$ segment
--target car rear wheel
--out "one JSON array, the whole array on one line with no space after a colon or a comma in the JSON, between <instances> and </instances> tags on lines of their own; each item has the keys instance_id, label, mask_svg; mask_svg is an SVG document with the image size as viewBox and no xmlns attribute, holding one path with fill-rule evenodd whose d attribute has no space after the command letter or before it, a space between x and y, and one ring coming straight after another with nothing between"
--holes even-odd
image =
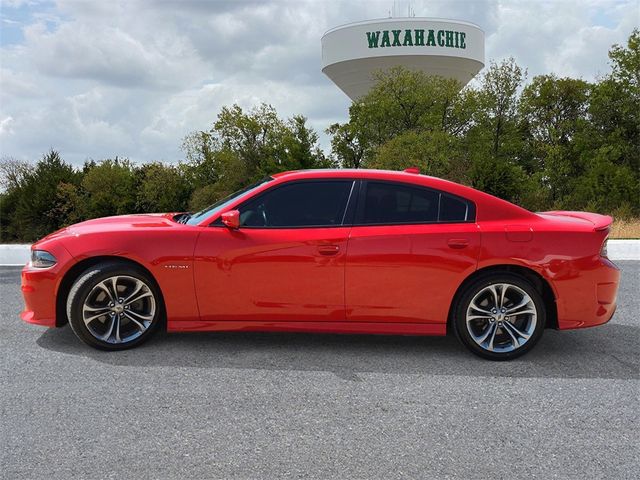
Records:
<instances>
[{"instance_id":1,"label":"car rear wheel","mask_svg":"<svg viewBox=\"0 0 640 480\"><path fill-rule=\"evenodd\" d=\"M522 355L531 349L540 338L545 327L546 313L543 299L535 287L527 280L519 276L505 273L482 277L469 285L459 298L454 312L453 325L456 334L463 344L474 353L482 357L493 360L508 360Z\"/></svg>"},{"instance_id":2,"label":"car rear wheel","mask_svg":"<svg viewBox=\"0 0 640 480\"><path fill-rule=\"evenodd\" d=\"M120 350L138 345L146 340L157 329L160 322L162 306L158 289L152 278L141 268L117 262L99 264L89 269L79 276L72 286L67 299L67 315L73 331L84 342L96 348L107 350Z\"/></svg>"}]
</instances>

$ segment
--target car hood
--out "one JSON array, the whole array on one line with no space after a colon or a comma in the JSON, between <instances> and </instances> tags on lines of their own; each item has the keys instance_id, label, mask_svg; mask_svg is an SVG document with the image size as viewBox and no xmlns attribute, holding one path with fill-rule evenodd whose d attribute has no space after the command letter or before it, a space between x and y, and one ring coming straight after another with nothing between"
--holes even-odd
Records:
<instances>
[{"instance_id":1,"label":"car hood","mask_svg":"<svg viewBox=\"0 0 640 480\"><path fill-rule=\"evenodd\" d=\"M93 233L101 233L123 231L139 228L169 228L182 225L172 220L176 213L163 213L159 214L140 214L115 216L92 219L69 226L55 232L41 239L40 242L68 236L78 236Z\"/></svg>"}]
</instances>

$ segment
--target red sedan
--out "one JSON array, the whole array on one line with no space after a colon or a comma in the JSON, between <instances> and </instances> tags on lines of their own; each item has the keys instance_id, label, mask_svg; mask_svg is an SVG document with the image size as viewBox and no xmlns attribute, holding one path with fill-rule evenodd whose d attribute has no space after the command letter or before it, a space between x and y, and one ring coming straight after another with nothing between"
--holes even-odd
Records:
<instances>
[{"instance_id":1,"label":"red sedan","mask_svg":"<svg viewBox=\"0 0 640 480\"><path fill-rule=\"evenodd\" d=\"M510 359L527 352L538 342L545 328L572 329L605 324L614 314L620 272L606 255L606 241L612 218L582 211L534 213L474 189L437 178L424 176L411 169L404 172L364 170L322 170L289 172L273 175L195 214L126 215L85 221L52 234L32 245L32 259L22 272L22 288L26 306L21 316L24 321L55 328L68 322L77 336L93 347L115 351L140 344L161 327L171 331L220 331L239 330L426 335L444 335L451 331L473 352L488 359Z\"/></svg>"}]
</instances>

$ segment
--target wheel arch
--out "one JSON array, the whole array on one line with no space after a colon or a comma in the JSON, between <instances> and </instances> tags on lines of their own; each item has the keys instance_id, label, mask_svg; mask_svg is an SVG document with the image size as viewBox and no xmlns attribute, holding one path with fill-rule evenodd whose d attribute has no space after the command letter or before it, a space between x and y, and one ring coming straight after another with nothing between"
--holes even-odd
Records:
<instances>
[{"instance_id":1,"label":"wheel arch","mask_svg":"<svg viewBox=\"0 0 640 480\"><path fill-rule=\"evenodd\" d=\"M85 271L89 268L104 262L116 262L136 267L144 271L155 284L160 296L160 306L163 317L166 316L166 308L162 290L160 288L157 280L149 269L140 263L129 258L112 255L105 255L86 258L75 264L65 273L59 285L56 295L56 327L60 327L68 323L66 308L66 303L69 292L76 279Z\"/></svg>"},{"instance_id":2,"label":"wheel arch","mask_svg":"<svg viewBox=\"0 0 640 480\"><path fill-rule=\"evenodd\" d=\"M556 299L554 292L548 280L534 270L520 265L506 264L499 264L485 267L477 270L464 279L464 280L458 287L453 297L449 310L447 322L447 330L451 329L451 324L456 305L460 297L468 285L479 278L486 276L502 273L508 273L517 275L531 282L541 295L545 305L547 315L546 324L546 328L558 329L558 319Z\"/></svg>"}]
</instances>

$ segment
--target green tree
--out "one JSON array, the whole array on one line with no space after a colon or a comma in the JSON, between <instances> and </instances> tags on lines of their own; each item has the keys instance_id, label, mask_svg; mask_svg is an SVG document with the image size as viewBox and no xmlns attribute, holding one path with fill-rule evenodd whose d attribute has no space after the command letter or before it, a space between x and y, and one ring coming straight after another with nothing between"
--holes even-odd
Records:
<instances>
[{"instance_id":1,"label":"green tree","mask_svg":"<svg viewBox=\"0 0 640 480\"><path fill-rule=\"evenodd\" d=\"M16 229L16 223L15 212L22 193L21 191L24 186L26 181L33 171L33 166L26 162L9 157L3 157L0 161L0 243L9 241L20 240L20 233Z\"/></svg>"},{"instance_id":2,"label":"green tree","mask_svg":"<svg viewBox=\"0 0 640 480\"><path fill-rule=\"evenodd\" d=\"M456 80L433 76L428 76L423 72L397 67L376 74L377 82L368 94L352 104L349 110L349 122L343 128L339 125L332 126L331 130L340 136L333 142L336 147L334 153L342 163L349 163L350 157L343 154L359 150L353 148L345 150L344 147L350 144L361 149L364 162L372 161L380 147L397 136L407 132L423 132L442 131L454 134L460 130L458 123L466 121L460 118L459 99L460 84ZM352 155L351 159L358 157Z\"/></svg>"},{"instance_id":3,"label":"green tree","mask_svg":"<svg viewBox=\"0 0 640 480\"><path fill-rule=\"evenodd\" d=\"M230 107L223 107L211 131L214 135L219 150L225 150L236 155L244 168L246 177L248 181L256 180L265 174L263 166L272 167L283 163L285 155L284 147L282 141L285 131L285 123L278 117L274 108L269 105L263 104L246 114L237 104Z\"/></svg>"},{"instance_id":4,"label":"green tree","mask_svg":"<svg viewBox=\"0 0 640 480\"><path fill-rule=\"evenodd\" d=\"M466 131L462 147L468 156L469 175L472 186L507 200L518 202L527 197L532 184L526 177L520 164L522 155L522 136L518 125L519 121L518 111L519 99L518 92L527 73L516 64L512 57L499 63L491 62L481 79L481 86L474 96L472 105L475 109L471 126Z\"/></svg>"},{"instance_id":5,"label":"green tree","mask_svg":"<svg viewBox=\"0 0 640 480\"><path fill-rule=\"evenodd\" d=\"M395 67L387 71L377 73L377 82L371 91L352 106L355 121L363 131L369 131L371 139L377 147L401 133L409 131L446 131L452 119L452 113L462 85L454 79L447 79L437 76L430 76L420 71L409 70L402 67Z\"/></svg>"},{"instance_id":6,"label":"green tree","mask_svg":"<svg viewBox=\"0 0 640 480\"><path fill-rule=\"evenodd\" d=\"M326 168L335 166L333 162L325 156L318 144L319 137L317 133L311 128L306 125L307 118L301 115L295 115L286 122L286 133L283 139L286 156L286 160L285 164L288 169L303 169Z\"/></svg>"},{"instance_id":7,"label":"green tree","mask_svg":"<svg viewBox=\"0 0 640 480\"><path fill-rule=\"evenodd\" d=\"M459 150L460 140L471 126L474 107L477 102L477 95L471 89L460 92L461 86L457 81L435 76L428 76L423 72L397 67L377 74L377 83L369 93L352 104L349 111L349 121L344 124L332 124L326 132L331 135L332 153L341 166L357 168L362 166L380 168L400 169L409 166L420 166L423 171L458 179L465 177L461 173L464 157Z\"/></svg>"},{"instance_id":8,"label":"green tree","mask_svg":"<svg viewBox=\"0 0 640 480\"><path fill-rule=\"evenodd\" d=\"M615 160L616 164L626 165L636 172L640 170L640 86L638 78L640 74L640 31L635 29L630 36L626 48L615 44L609 53L613 72L595 86L592 96L589 112L593 129L590 133L590 138L597 143L615 144L620 150L620 157Z\"/></svg>"},{"instance_id":9,"label":"green tree","mask_svg":"<svg viewBox=\"0 0 640 480\"><path fill-rule=\"evenodd\" d=\"M17 194L14 206L15 212L6 212L12 216L11 226L9 230L12 237L21 241L33 241L46 235L58 229L66 224L67 219L59 216L55 210L55 201L61 184L67 184L77 186L80 180L80 174L70 165L63 161L56 151L51 150L36 164L35 168L26 174Z\"/></svg>"},{"instance_id":10,"label":"green tree","mask_svg":"<svg viewBox=\"0 0 640 480\"><path fill-rule=\"evenodd\" d=\"M614 208L640 215L640 87L639 83L640 67L640 30L634 29L629 38L626 47L614 45L609 53L612 69L609 75L593 86L588 111L588 123L581 138L581 161L584 171L570 197L571 207L576 208L593 208L603 212L611 212Z\"/></svg>"},{"instance_id":11,"label":"green tree","mask_svg":"<svg viewBox=\"0 0 640 480\"><path fill-rule=\"evenodd\" d=\"M518 151L520 137L517 125L517 118L519 98L518 91L526 76L526 70L522 70L512 57L499 63L491 62L481 81L482 85L478 95L478 109L475 116L476 130L480 141L487 144L482 150L484 155L489 154L494 158L511 158L514 152Z\"/></svg>"},{"instance_id":12,"label":"green tree","mask_svg":"<svg viewBox=\"0 0 640 480\"><path fill-rule=\"evenodd\" d=\"M504 199L520 204L528 197L531 186L530 181L521 167L513 162L505 159L500 160L490 156L481 158L477 158L472 167L470 173L471 184L476 188L483 191Z\"/></svg>"},{"instance_id":13,"label":"green tree","mask_svg":"<svg viewBox=\"0 0 640 480\"><path fill-rule=\"evenodd\" d=\"M80 187L76 183L60 182L57 186L50 210L49 215L59 220L61 226L68 226L84 220L83 213L83 205L84 201Z\"/></svg>"},{"instance_id":14,"label":"green tree","mask_svg":"<svg viewBox=\"0 0 640 480\"><path fill-rule=\"evenodd\" d=\"M612 66L612 70L611 77L616 81L623 84L624 88L636 95L636 100L638 100L637 96L640 88L640 30L636 27L630 35L628 39L626 48L617 44L613 45L609 52L609 56Z\"/></svg>"},{"instance_id":15,"label":"green tree","mask_svg":"<svg viewBox=\"0 0 640 480\"><path fill-rule=\"evenodd\" d=\"M581 142L579 137L583 134L587 121L587 113L589 101L590 85L582 80L567 78L558 78L553 75L536 76L531 83L525 87L521 96L520 103L521 126L525 140L521 162L528 173L541 172L539 187L544 190L551 204L561 207L566 197L573 189L575 181L583 172L581 161Z\"/></svg>"},{"instance_id":16,"label":"green tree","mask_svg":"<svg viewBox=\"0 0 640 480\"><path fill-rule=\"evenodd\" d=\"M549 145L568 145L572 141L586 119L590 89L590 85L583 80L567 78L558 78L554 75L535 76L531 83L524 88L520 101L520 113L527 125L528 131L533 139L538 142Z\"/></svg>"},{"instance_id":17,"label":"green tree","mask_svg":"<svg viewBox=\"0 0 640 480\"><path fill-rule=\"evenodd\" d=\"M214 138L212 134L208 132L196 131L189 134L183 139L182 150L185 154L186 162L180 164L178 168L181 170L181 175L193 190L216 182L218 178L218 174L214 156L215 154Z\"/></svg>"},{"instance_id":18,"label":"green tree","mask_svg":"<svg viewBox=\"0 0 640 480\"><path fill-rule=\"evenodd\" d=\"M153 162L144 165L137 170L139 188L138 189L136 201L138 211L149 212L174 212L183 211L187 210L188 200L191 193L189 186L183 177L179 168L157 162Z\"/></svg>"},{"instance_id":19,"label":"green tree","mask_svg":"<svg viewBox=\"0 0 640 480\"><path fill-rule=\"evenodd\" d=\"M577 179L571 198L572 206L602 213L611 213L617 210L638 214L638 210L640 198L640 182L638 182L638 173L632 171L627 165L616 165L615 161L620 155L615 146L602 146L595 152L585 173Z\"/></svg>"},{"instance_id":20,"label":"green tree","mask_svg":"<svg viewBox=\"0 0 640 480\"><path fill-rule=\"evenodd\" d=\"M440 131L428 132L420 132L410 131L399 135L388 141L378 149L376 156L367 166L374 168L397 170L401 170L411 167L418 167L423 174L453 179L457 175L453 174L452 164L459 158L457 151L459 147L457 138L445 132Z\"/></svg>"},{"instance_id":21,"label":"green tree","mask_svg":"<svg viewBox=\"0 0 640 480\"><path fill-rule=\"evenodd\" d=\"M81 184L84 193L83 218L93 218L134 213L136 212L136 200L138 184L133 166L130 161L126 159L122 160L117 158L107 159L95 164L87 166Z\"/></svg>"},{"instance_id":22,"label":"green tree","mask_svg":"<svg viewBox=\"0 0 640 480\"><path fill-rule=\"evenodd\" d=\"M306 125L306 118L302 116L295 116L287 120L279 118L274 108L266 103L246 112L237 105L222 108L211 130L207 132L195 132L189 135L182 144L188 161L182 167L186 177L192 180L194 189L190 204L190 209L197 209L265 176L282 171L298 169L323 168L332 165L318 146L318 137L314 130Z\"/></svg>"},{"instance_id":23,"label":"green tree","mask_svg":"<svg viewBox=\"0 0 640 480\"><path fill-rule=\"evenodd\" d=\"M11 157L3 157L0 161L0 190L8 191L17 189L21 187L27 177L32 172L33 168L28 162L15 159Z\"/></svg>"},{"instance_id":24,"label":"green tree","mask_svg":"<svg viewBox=\"0 0 640 480\"><path fill-rule=\"evenodd\" d=\"M358 130L353 123L344 123L346 124L334 123L326 131L327 135L331 135L331 148L337 165L343 168L361 168L365 155L365 147Z\"/></svg>"}]
</instances>

